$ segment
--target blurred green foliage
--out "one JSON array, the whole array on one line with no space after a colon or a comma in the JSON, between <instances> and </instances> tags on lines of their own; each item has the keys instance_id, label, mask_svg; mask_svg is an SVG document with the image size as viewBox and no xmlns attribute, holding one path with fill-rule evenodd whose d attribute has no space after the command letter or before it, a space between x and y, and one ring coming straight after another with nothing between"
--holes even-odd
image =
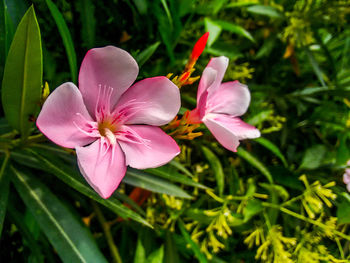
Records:
<instances>
[{"instance_id":1,"label":"blurred green foliage","mask_svg":"<svg viewBox=\"0 0 350 263\"><path fill-rule=\"evenodd\" d=\"M211 33L206 49L198 61L193 75L200 75L211 57L223 55L231 59L225 80L237 79L248 85L252 95L251 105L244 119L261 130L262 138L243 142L236 154L221 147L204 127L198 128L204 135L191 141L179 141L182 152L174 161L160 168L143 171L129 170L123 183L110 200L103 200L83 181L76 167L74 153L53 145L47 141L33 128L29 137L24 140L11 128L5 118L0 119L0 148L1 156L0 183L0 258L1 262L159 262L339 262L348 262L350 255L349 247L350 199L342 179L346 163L350 158L350 21L350 0L118 0L103 1L85 0L2 0L0 7L0 77L3 78L5 63L17 26L28 8L33 4L40 29L43 55L43 80L48 82L51 90L66 81L77 81L79 65L88 49L108 45L118 46L130 52L138 61L140 68L139 78L182 72L194 43L206 30ZM197 83L181 89L184 109L194 109ZM135 189L145 196L143 204L130 195ZM8 87L3 81L2 91ZM3 110L7 107L3 100Z\"/></svg>"}]
</instances>

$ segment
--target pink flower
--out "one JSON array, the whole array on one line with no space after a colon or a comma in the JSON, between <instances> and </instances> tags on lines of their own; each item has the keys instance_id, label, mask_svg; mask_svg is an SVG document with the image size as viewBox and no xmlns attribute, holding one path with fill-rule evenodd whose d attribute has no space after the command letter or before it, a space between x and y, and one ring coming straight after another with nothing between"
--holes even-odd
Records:
<instances>
[{"instance_id":1,"label":"pink flower","mask_svg":"<svg viewBox=\"0 0 350 263\"><path fill-rule=\"evenodd\" d=\"M345 173L343 175L343 181L346 185L347 190L350 192L350 168L346 168L345 171ZM350 166L350 160L348 160L346 164L348 165L346 166Z\"/></svg>"},{"instance_id":2,"label":"pink flower","mask_svg":"<svg viewBox=\"0 0 350 263\"><path fill-rule=\"evenodd\" d=\"M37 126L43 134L55 143L61 146L76 149L79 169L87 181L101 197L108 198L118 186L125 174L127 165L139 169L153 168L163 165L179 154L180 150L175 141L158 127L154 126L165 125L174 118L180 107L180 96L178 87L165 77L159 77L147 78L132 85L138 74L138 66L135 60L124 50L111 46L96 48L89 51L82 62L79 75L79 89L72 83L65 83L55 89L45 102L37 120Z\"/></svg>"},{"instance_id":3,"label":"pink flower","mask_svg":"<svg viewBox=\"0 0 350 263\"><path fill-rule=\"evenodd\" d=\"M235 81L221 83L228 65L228 58L222 56L220 57L212 58L203 72L199 85L197 95L197 105L196 109L192 110L189 115L189 121L192 123L204 123L218 141L227 149L236 152L240 140L251 138L256 138L260 136L259 130L252 126L242 121L239 117L247 111L250 101L250 93L247 86Z\"/></svg>"}]
</instances>

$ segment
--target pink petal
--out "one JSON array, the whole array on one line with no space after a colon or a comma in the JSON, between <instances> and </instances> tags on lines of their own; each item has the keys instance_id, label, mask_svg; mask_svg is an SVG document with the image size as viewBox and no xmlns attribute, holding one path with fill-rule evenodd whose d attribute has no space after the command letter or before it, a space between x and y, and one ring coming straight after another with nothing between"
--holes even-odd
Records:
<instances>
[{"instance_id":1,"label":"pink petal","mask_svg":"<svg viewBox=\"0 0 350 263\"><path fill-rule=\"evenodd\" d=\"M130 128L146 141L143 143L135 143L128 141L123 141L122 139L118 141L121 147L125 154L126 158L126 164L134 168L141 169L153 168L161 166L171 161L174 157L180 153L180 149L176 142L168 135L158 127L155 127L143 125L128 125L129 129Z\"/></svg>"},{"instance_id":2,"label":"pink petal","mask_svg":"<svg viewBox=\"0 0 350 263\"><path fill-rule=\"evenodd\" d=\"M346 184L350 184L350 174L346 172L343 174L343 182Z\"/></svg>"},{"instance_id":3,"label":"pink petal","mask_svg":"<svg viewBox=\"0 0 350 263\"><path fill-rule=\"evenodd\" d=\"M197 101L199 101L199 99L204 91L207 90L211 92L215 91L220 85L223 79L225 73L228 66L228 58L223 56L218 57L212 58L208 64L203 72L199 85L197 95Z\"/></svg>"},{"instance_id":4,"label":"pink petal","mask_svg":"<svg viewBox=\"0 0 350 263\"><path fill-rule=\"evenodd\" d=\"M82 96L77 87L72 83L65 83L55 89L46 100L38 117L36 124L40 131L53 142L61 146L69 148L86 145L92 142L96 139L81 132L76 125L78 123L83 125L92 120L84 104Z\"/></svg>"},{"instance_id":5,"label":"pink petal","mask_svg":"<svg viewBox=\"0 0 350 263\"><path fill-rule=\"evenodd\" d=\"M239 144L239 140L251 138L255 138L260 137L260 133L258 129L246 123L239 119L239 118L223 114L215 114L211 113L207 114L203 120L204 123L219 142L223 146L227 149L236 152Z\"/></svg>"},{"instance_id":6,"label":"pink petal","mask_svg":"<svg viewBox=\"0 0 350 263\"><path fill-rule=\"evenodd\" d=\"M180 95L179 88L171 81L165 77L154 77L145 79L136 83L123 94L117 104L115 111L124 113L126 120L124 120L124 124L145 124L158 126L168 124L176 115L180 108Z\"/></svg>"},{"instance_id":7,"label":"pink petal","mask_svg":"<svg viewBox=\"0 0 350 263\"><path fill-rule=\"evenodd\" d=\"M84 177L93 189L103 198L109 198L114 191L118 187L126 172L125 157L118 144L110 145L108 147L103 138L97 140L89 146L83 147L77 147L76 150L79 168Z\"/></svg>"},{"instance_id":8,"label":"pink petal","mask_svg":"<svg viewBox=\"0 0 350 263\"><path fill-rule=\"evenodd\" d=\"M84 99L86 105L92 116L95 112L95 107L99 93L99 85L113 88L110 105L115 105L122 93L124 93L132 84L135 80L138 74L138 66L136 62L128 52L113 46L108 46L101 48L96 48L89 50L84 59L81 66L79 76L79 87Z\"/></svg>"},{"instance_id":9,"label":"pink petal","mask_svg":"<svg viewBox=\"0 0 350 263\"><path fill-rule=\"evenodd\" d=\"M246 85L241 84L237 81L231 81L233 82L228 82L221 84L219 88L215 90L208 99L207 106L207 111L214 113L222 113L234 116L240 116L244 114L247 110L250 102L250 93Z\"/></svg>"}]
</instances>

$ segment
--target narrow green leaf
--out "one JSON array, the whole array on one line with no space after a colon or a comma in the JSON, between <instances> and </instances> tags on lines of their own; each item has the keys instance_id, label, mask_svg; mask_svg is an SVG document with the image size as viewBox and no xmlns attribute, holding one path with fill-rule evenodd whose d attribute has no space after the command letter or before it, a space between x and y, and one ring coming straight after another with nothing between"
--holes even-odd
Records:
<instances>
[{"instance_id":1,"label":"narrow green leaf","mask_svg":"<svg viewBox=\"0 0 350 263\"><path fill-rule=\"evenodd\" d=\"M160 44L159 40L158 42L155 43L151 45L144 50L135 57L135 59L140 67L142 67L142 66L145 62L149 60L149 59L157 49Z\"/></svg>"},{"instance_id":2,"label":"narrow green leaf","mask_svg":"<svg viewBox=\"0 0 350 263\"><path fill-rule=\"evenodd\" d=\"M77 81L77 64L76 53L74 47L73 41L67 25L62 15L56 5L50 0L45 0L48 7L52 16L54 19L60 33L66 51L69 64L71 73L72 82L76 83Z\"/></svg>"},{"instance_id":3,"label":"narrow green leaf","mask_svg":"<svg viewBox=\"0 0 350 263\"><path fill-rule=\"evenodd\" d=\"M78 6L77 10L80 14L81 26L82 26L81 33L84 47L88 48L89 49L93 48L95 45L96 23L95 15L94 14L95 8L94 4L92 0L81 0L76 2Z\"/></svg>"},{"instance_id":4,"label":"narrow green leaf","mask_svg":"<svg viewBox=\"0 0 350 263\"><path fill-rule=\"evenodd\" d=\"M258 159L248 152L241 147L240 146L237 150L237 155L238 155L260 171L267 179L270 183L273 183L273 179L271 174L269 170L265 167L263 163L261 163Z\"/></svg>"},{"instance_id":5,"label":"narrow green leaf","mask_svg":"<svg viewBox=\"0 0 350 263\"><path fill-rule=\"evenodd\" d=\"M144 248L142 244L142 242L140 238L139 239L138 237L136 250L134 258L134 263L146 263L146 253Z\"/></svg>"},{"instance_id":6,"label":"narrow green leaf","mask_svg":"<svg viewBox=\"0 0 350 263\"><path fill-rule=\"evenodd\" d=\"M325 145L313 145L311 148L307 149L303 158L299 169L315 169L319 167L321 165L327 151L327 149Z\"/></svg>"},{"instance_id":7,"label":"narrow green leaf","mask_svg":"<svg viewBox=\"0 0 350 263\"><path fill-rule=\"evenodd\" d=\"M315 74L323 87L327 87L327 86L324 80L323 73L320 68L319 64L315 58L312 52L306 47L305 46L305 51L312 67L314 71Z\"/></svg>"},{"instance_id":8,"label":"narrow green leaf","mask_svg":"<svg viewBox=\"0 0 350 263\"><path fill-rule=\"evenodd\" d=\"M226 30L232 33L243 36L244 37L255 43L255 41L252 35L246 30L242 27L233 23L227 22L228 21L217 20L212 21L212 22L218 25L224 30Z\"/></svg>"},{"instance_id":9,"label":"narrow green leaf","mask_svg":"<svg viewBox=\"0 0 350 263\"><path fill-rule=\"evenodd\" d=\"M13 174L12 180L16 188L22 199L38 222L47 237L58 253L63 262L107 262L103 255L99 250L91 234L83 226L70 211L69 209L62 204L56 196L52 194L48 188L32 177L24 174L11 167Z\"/></svg>"},{"instance_id":10,"label":"narrow green leaf","mask_svg":"<svg viewBox=\"0 0 350 263\"><path fill-rule=\"evenodd\" d=\"M175 160L173 160L169 162L169 166L170 165L176 168L180 171L189 176L189 177L193 177L193 174L183 165L179 162Z\"/></svg>"},{"instance_id":11,"label":"narrow green leaf","mask_svg":"<svg viewBox=\"0 0 350 263\"><path fill-rule=\"evenodd\" d=\"M165 235L165 255L166 263L178 263L182 262L180 261L178 252L176 244L174 238L174 233L169 231L170 230L166 230Z\"/></svg>"},{"instance_id":12,"label":"narrow green leaf","mask_svg":"<svg viewBox=\"0 0 350 263\"><path fill-rule=\"evenodd\" d=\"M46 171L53 174L68 185L90 198L100 203L108 208L120 216L125 219L129 218L145 225L152 228L152 226L143 218L140 215L126 207L116 198L112 196L108 199L104 199L99 196L94 190L83 181L82 177L78 175L75 177L73 172L69 173L65 170L63 165L57 166L56 164L58 161L57 159L55 164L46 158L39 154L33 151L30 151L31 155L35 157L39 161L37 165L44 167ZM23 155L22 160L23 162Z\"/></svg>"},{"instance_id":13,"label":"narrow green leaf","mask_svg":"<svg viewBox=\"0 0 350 263\"><path fill-rule=\"evenodd\" d=\"M192 240L188 232L187 231L183 222L180 218L177 222L178 222L178 226L180 230L182 235L187 243L189 244L191 248L194 253L195 257L197 258L200 263L206 263L208 262L205 256L201 251L197 244Z\"/></svg>"},{"instance_id":14,"label":"narrow green leaf","mask_svg":"<svg viewBox=\"0 0 350 263\"><path fill-rule=\"evenodd\" d=\"M164 248L163 244L160 248L153 252L149 255L146 262L149 263L161 263L163 262L164 252Z\"/></svg>"},{"instance_id":15,"label":"narrow green leaf","mask_svg":"<svg viewBox=\"0 0 350 263\"><path fill-rule=\"evenodd\" d=\"M42 75L42 55L40 31L36 18L33 6L31 6L26 13L19 24L12 42L6 61L2 85L2 102L6 118L12 127L20 132L23 137L27 137L30 133L30 129L33 124L29 119L36 114L39 108L39 104L41 97Z\"/></svg>"},{"instance_id":16,"label":"narrow green leaf","mask_svg":"<svg viewBox=\"0 0 350 263\"><path fill-rule=\"evenodd\" d=\"M9 155L5 155L4 159L1 166L0 173L0 238L2 232L3 224L6 213L8 200L9 190L9 176L7 172L6 173L7 164L8 166Z\"/></svg>"},{"instance_id":17,"label":"narrow green leaf","mask_svg":"<svg viewBox=\"0 0 350 263\"><path fill-rule=\"evenodd\" d=\"M209 189L209 188L197 182L196 182L189 178L175 171L168 166L161 166L163 167L154 168L145 170L145 172L161 177L168 180L181 183L185 185L196 187L203 189Z\"/></svg>"},{"instance_id":18,"label":"narrow green leaf","mask_svg":"<svg viewBox=\"0 0 350 263\"><path fill-rule=\"evenodd\" d=\"M179 187L167 181L138 170L129 168L126 173L126 175L122 181L126 183L134 186L143 188L153 192L162 193L169 195L174 196L185 198L193 198Z\"/></svg>"},{"instance_id":19,"label":"narrow green leaf","mask_svg":"<svg viewBox=\"0 0 350 263\"><path fill-rule=\"evenodd\" d=\"M207 17L204 19L205 31L210 33L209 34L209 35L207 43L207 47L213 46L211 45L216 41L220 34L222 30L222 27L216 23L211 20L211 19Z\"/></svg>"},{"instance_id":20,"label":"narrow green leaf","mask_svg":"<svg viewBox=\"0 0 350 263\"><path fill-rule=\"evenodd\" d=\"M281 152L277 146L270 141L265 138L261 137L254 140L269 150L277 156L282 162L285 167L289 166L288 165L286 160L284 156Z\"/></svg>"},{"instance_id":21,"label":"narrow green leaf","mask_svg":"<svg viewBox=\"0 0 350 263\"><path fill-rule=\"evenodd\" d=\"M223 195L224 187L224 174L222 166L220 161L218 157L208 148L204 146L202 146L202 150L212 169L212 170L214 173L217 183L219 195L221 196Z\"/></svg>"},{"instance_id":22,"label":"narrow green leaf","mask_svg":"<svg viewBox=\"0 0 350 263\"><path fill-rule=\"evenodd\" d=\"M247 8L247 11L252 13L261 15L268 16L274 18L279 18L279 19L283 18L283 14L282 14L275 8L271 6L259 5L255 5Z\"/></svg>"}]
</instances>

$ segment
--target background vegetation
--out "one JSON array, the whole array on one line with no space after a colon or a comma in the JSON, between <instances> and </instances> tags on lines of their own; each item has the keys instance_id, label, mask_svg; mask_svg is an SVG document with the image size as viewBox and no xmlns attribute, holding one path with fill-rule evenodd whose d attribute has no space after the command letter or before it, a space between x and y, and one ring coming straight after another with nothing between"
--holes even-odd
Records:
<instances>
[{"instance_id":1,"label":"background vegetation","mask_svg":"<svg viewBox=\"0 0 350 263\"><path fill-rule=\"evenodd\" d=\"M140 67L139 79L171 73L181 74L196 39L209 30L210 36L206 49L198 61L193 76L200 75L211 57L225 55L231 59L225 80L238 80L248 85L252 95L251 107L243 119L262 131L262 138L242 142L237 153L229 152L220 146L204 126L198 129L205 134L193 140L179 140L182 151L180 156L164 167L142 171L129 169L123 182L111 199L103 200L83 181L77 169L74 153L49 143L32 125L35 118L25 120L29 128L13 130L4 117L0 118L0 147L2 162L0 173L0 258L2 262L171 262L347 262L350 257L349 245L350 197L342 180L347 161L350 157L350 32L349 28L350 0L156 0L113 0L105 1L83 0L2 0L0 7L0 75L2 80L6 58L18 24L29 7L33 5L40 29L43 60L43 83L47 82L51 90L66 81L76 82L79 66L88 48L111 45L125 49L135 57ZM183 103L181 113L194 108L197 83L181 88ZM10 89L4 77L2 89ZM3 98L3 107L11 103Z\"/></svg>"}]
</instances>

